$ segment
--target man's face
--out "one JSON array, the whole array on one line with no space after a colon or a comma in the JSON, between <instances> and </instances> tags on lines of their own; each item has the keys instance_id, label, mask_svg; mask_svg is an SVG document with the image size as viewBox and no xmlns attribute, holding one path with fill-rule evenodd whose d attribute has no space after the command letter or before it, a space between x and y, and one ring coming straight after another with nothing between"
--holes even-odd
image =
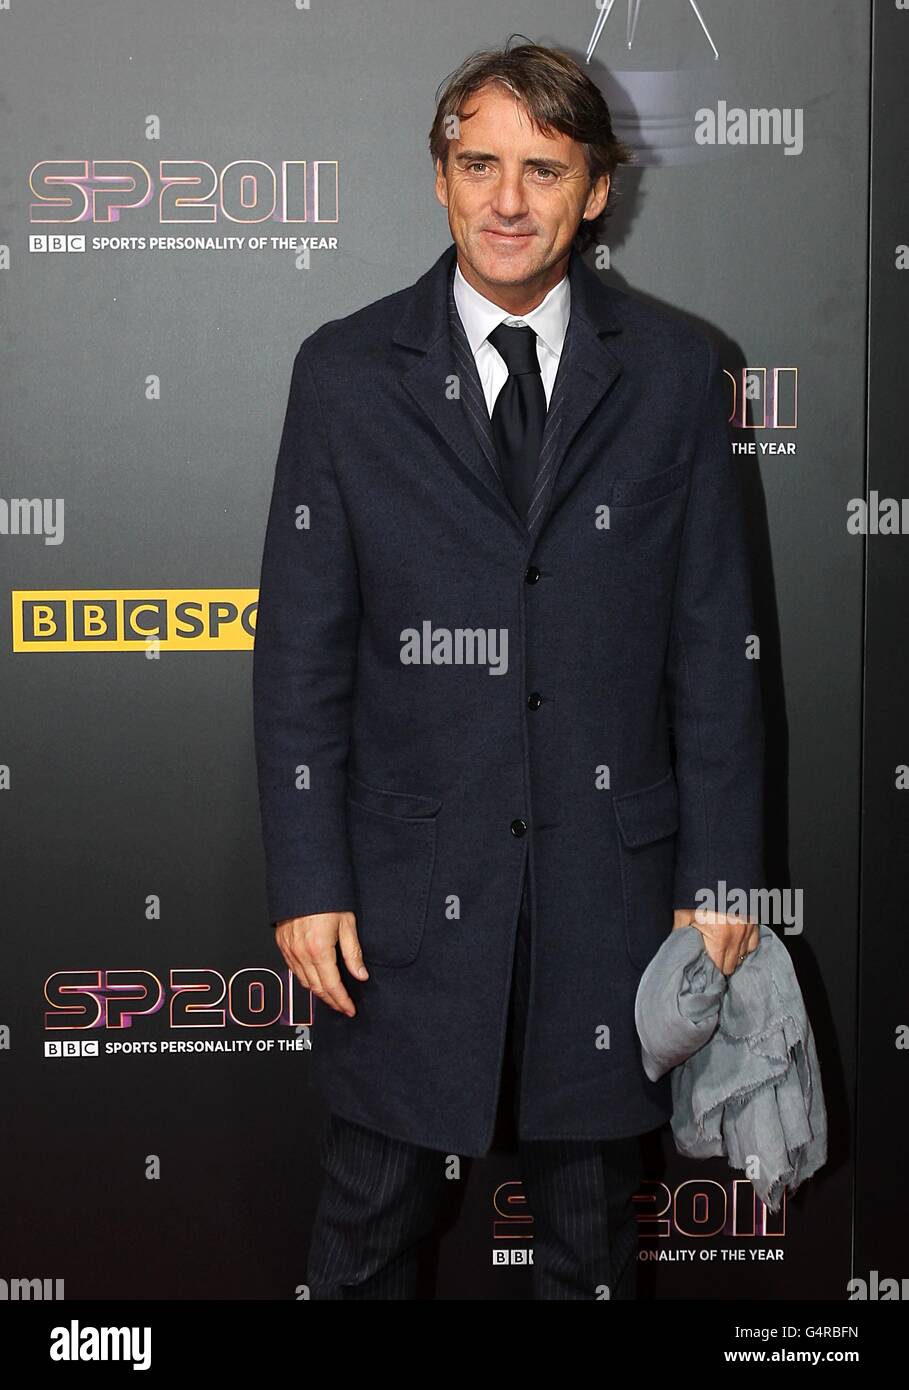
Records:
<instances>
[{"instance_id":1,"label":"man's face","mask_svg":"<svg viewBox=\"0 0 909 1390\"><path fill-rule=\"evenodd\" d=\"M435 190L439 200L446 208L463 275L481 292L492 298L491 288L519 286L545 291L563 277L575 233L582 218L594 218L602 211L608 195L609 177L604 175L591 189L583 147L566 135L553 130L546 136L533 126L526 110L498 83L489 83L466 102L466 109L474 113L460 122L459 138L450 140L446 171L438 160Z\"/></svg>"}]
</instances>

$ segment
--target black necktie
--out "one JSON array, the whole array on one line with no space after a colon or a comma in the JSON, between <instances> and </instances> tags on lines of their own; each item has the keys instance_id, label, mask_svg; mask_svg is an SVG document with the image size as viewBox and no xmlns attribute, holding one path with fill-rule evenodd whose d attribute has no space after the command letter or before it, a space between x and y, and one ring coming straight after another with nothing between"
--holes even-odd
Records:
<instances>
[{"instance_id":1,"label":"black necktie","mask_svg":"<svg viewBox=\"0 0 909 1390\"><path fill-rule=\"evenodd\" d=\"M547 412L547 404L537 352L537 334L528 326L513 326L502 323L488 335L488 340L502 356L510 372L495 401L491 421L506 492L516 512L524 522L532 496Z\"/></svg>"}]
</instances>

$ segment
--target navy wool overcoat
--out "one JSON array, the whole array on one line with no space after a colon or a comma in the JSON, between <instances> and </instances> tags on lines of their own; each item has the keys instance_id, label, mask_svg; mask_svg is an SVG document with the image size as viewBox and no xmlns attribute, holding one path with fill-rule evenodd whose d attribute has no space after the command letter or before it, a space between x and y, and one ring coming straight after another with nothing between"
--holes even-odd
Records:
<instances>
[{"instance_id":1,"label":"navy wool overcoat","mask_svg":"<svg viewBox=\"0 0 909 1390\"><path fill-rule=\"evenodd\" d=\"M295 356L264 545L253 671L254 720L269 921L323 912L354 911L370 979L359 983L338 963L358 1013L351 1019L314 997L312 1080L334 1112L395 1137L466 1157L489 1152L497 1109L523 872L530 874L532 966L519 1121L521 1139L614 1139L655 1129L672 1115L668 1076L653 1084L643 1071L633 1012L639 978L671 928L673 907L696 907L699 889L761 887L763 734L741 485L732 453L723 373L711 339L679 316L604 284L572 251L570 319L543 440L549 483L543 514L528 528L511 509L478 414L483 395L450 317L454 245L413 285L317 329Z\"/></svg>"}]
</instances>

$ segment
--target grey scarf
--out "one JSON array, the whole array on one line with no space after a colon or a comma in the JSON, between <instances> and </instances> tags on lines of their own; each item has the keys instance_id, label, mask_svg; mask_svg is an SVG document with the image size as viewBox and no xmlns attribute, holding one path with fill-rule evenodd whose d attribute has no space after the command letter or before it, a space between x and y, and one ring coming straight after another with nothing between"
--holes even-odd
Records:
<instances>
[{"instance_id":1,"label":"grey scarf","mask_svg":"<svg viewBox=\"0 0 909 1390\"><path fill-rule=\"evenodd\" d=\"M791 1193L827 1161L827 1120L815 1042L789 952L770 927L761 924L759 946L728 977L711 961L697 927L673 929L641 977L634 1012L646 1075L654 1081L671 1069L673 1109L671 1124L678 1153L694 1158L724 1156L732 1168L744 1170L764 1203L776 1213L786 1189Z\"/></svg>"}]
</instances>

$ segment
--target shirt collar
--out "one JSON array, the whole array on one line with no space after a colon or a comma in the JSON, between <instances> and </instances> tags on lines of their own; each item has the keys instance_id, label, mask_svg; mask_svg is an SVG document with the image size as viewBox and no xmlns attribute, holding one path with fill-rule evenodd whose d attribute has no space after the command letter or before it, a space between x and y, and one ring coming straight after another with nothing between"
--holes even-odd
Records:
<instances>
[{"instance_id":1,"label":"shirt collar","mask_svg":"<svg viewBox=\"0 0 909 1390\"><path fill-rule=\"evenodd\" d=\"M570 282L567 274L547 294L543 301L529 313L514 316L481 294L465 279L456 261L454 275L454 298L473 355L493 330L506 319L518 317L532 328L547 347L557 356L561 353L568 324L570 309Z\"/></svg>"}]
</instances>

